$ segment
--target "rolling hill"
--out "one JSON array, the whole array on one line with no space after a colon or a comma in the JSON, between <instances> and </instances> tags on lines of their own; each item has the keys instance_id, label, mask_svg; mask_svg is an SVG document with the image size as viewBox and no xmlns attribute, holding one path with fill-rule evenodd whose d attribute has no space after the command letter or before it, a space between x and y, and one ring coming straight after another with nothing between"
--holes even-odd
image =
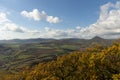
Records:
<instances>
[{"instance_id":1,"label":"rolling hill","mask_svg":"<svg viewBox=\"0 0 120 80\"><path fill-rule=\"evenodd\" d=\"M105 39L95 36L97 37L95 37L91 39L80 39L76 38L58 39L40 39L42 38L36 39L27 39L21 40L17 39L11 40L1 40L0 43L0 73L6 72L4 73L16 73L18 72L25 67L28 66L32 67L36 65L37 64L44 62L48 62L52 60L54 60L58 57L69 53L71 52L78 51L85 51L89 46L90 48L92 44L93 45L99 44L105 47L108 46L112 45L112 41L113 42L116 40L109 39Z\"/></svg>"}]
</instances>

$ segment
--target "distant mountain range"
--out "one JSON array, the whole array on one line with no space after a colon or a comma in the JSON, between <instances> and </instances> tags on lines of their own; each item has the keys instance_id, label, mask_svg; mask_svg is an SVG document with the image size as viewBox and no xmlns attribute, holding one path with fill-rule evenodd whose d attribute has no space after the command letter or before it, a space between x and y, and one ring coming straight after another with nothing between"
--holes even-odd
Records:
<instances>
[{"instance_id":1,"label":"distant mountain range","mask_svg":"<svg viewBox=\"0 0 120 80\"><path fill-rule=\"evenodd\" d=\"M54 39L50 38L50 39L45 38L41 38L29 39L19 39L5 40L0 40L0 43L24 43L22 44L27 43L43 43L56 42L61 43L59 42L66 43L64 42L69 43L79 43L92 42L98 42L102 43L100 42L106 43L104 42L108 43L116 39L104 39L100 37L97 36L91 39L85 39L73 38L59 39Z\"/></svg>"},{"instance_id":2,"label":"distant mountain range","mask_svg":"<svg viewBox=\"0 0 120 80\"><path fill-rule=\"evenodd\" d=\"M36 43L47 42L55 40L56 39L48 39L40 38L36 38L34 39L18 39L6 40L0 40L0 43Z\"/></svg>"}]
</instances>

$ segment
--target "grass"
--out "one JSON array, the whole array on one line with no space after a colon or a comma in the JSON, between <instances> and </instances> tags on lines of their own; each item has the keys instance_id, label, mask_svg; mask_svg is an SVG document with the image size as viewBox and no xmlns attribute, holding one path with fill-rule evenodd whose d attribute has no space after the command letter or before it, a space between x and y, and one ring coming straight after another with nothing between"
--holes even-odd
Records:
<instances>
[{"instance_id":1,"label":"grass","mask_svg":"<svg viewBox=\"0 0 120 80\"><path fill-rule=\"evenodd\" d=\"M70 50L75 50L79 49L79 47L75 45L62 45L61 48L72 49Z\"/></svg>"},{"instance_id":2,"label":"grass","mask_svg":"<svg viewBox=\"0 0 120 80\"><path fill-rule=\"evenodd\" d=\"M13 48L18 48L22 45L20 44L6 44L5 46Z\"/></svg>"},{"instance_id":3,"label":"grass","mask_svg":"<svg viewBox=\"0 0 120 80\"><path fill-rule=\"evenodd\" d=\"M0 55L0 60L2 60L8 56L1 54Z\"/></svg>"},{"instance_id":4,"label":"grass","mask_svg":"<svg viewBox=\"0 0 120 80\"><path fill-rule=\"evenodd\" d=\"M21 54L23 55L19 55L18 58L19 59L25 59L31 57L33 55L29 55Z\"/></svg>"}]
</instances>

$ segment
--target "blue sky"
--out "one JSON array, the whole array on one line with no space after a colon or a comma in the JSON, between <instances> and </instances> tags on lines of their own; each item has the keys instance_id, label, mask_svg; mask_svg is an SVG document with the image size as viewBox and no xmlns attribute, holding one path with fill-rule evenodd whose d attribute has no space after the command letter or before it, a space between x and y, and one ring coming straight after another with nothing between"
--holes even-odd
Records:
<instances>
[{"instance_id":1,"label":"blue sky","mask_svg":"<svg viewBox=\"0 0 120 80\"><path fill-rule=\"evenodd\" d=\"M119 21L117 17L119 17L120 5L120 1L118 0L0 0L0 18L1 16L0 25L0 30L1 36L0 34L1 39L7 39L22 38L20 39L29 38L76 38L91 38L95 36L100 36L104 38L119 38L120 36L119 30L120 31L119 23L113 23ZM117 16L113 17L115 16L113 15L118 14ZM115 12L113 14L113 11L117 11ZM100 18L102 17L103 19ZM112 26L109 25L111 24ZM113 28L114 26L114 30ZM4 38L3 36L4 34Z\"/></svg>"}]
</instances>

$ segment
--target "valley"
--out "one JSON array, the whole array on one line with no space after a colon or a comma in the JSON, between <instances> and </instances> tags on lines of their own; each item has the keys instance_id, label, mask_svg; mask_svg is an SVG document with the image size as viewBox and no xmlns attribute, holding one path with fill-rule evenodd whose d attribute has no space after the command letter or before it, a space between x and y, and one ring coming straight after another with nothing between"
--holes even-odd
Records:
<instances>
[{"instance_id":1,"label":"valley","mask_svg":"<svg viewBox=\"0 0 120 80\"><path fill-rule=\"evenodd\" d=\"M12 73L17 73L23 69L27 66L32 67L40 63L52 61L57 59L57 57L62 56L71 52L78 51L85 51L86 49L87 48L91 46L91 45L98 44L102 45L107 46L111 45L114 40L109 40L103 39L99 37L95 37L92 39L87 40L83 39L64 39L56 40L54 39L50 40L46 40L41 42L41 40L34 41L28 40L32 43L24 42L24 40L23 40L20 42L19 40L14 42L14 41L7 43L5 41L0 44L0 73L4 72L6 74ZM25 43L22 43L23 42Z\"/></svg>"}]
</instances>

